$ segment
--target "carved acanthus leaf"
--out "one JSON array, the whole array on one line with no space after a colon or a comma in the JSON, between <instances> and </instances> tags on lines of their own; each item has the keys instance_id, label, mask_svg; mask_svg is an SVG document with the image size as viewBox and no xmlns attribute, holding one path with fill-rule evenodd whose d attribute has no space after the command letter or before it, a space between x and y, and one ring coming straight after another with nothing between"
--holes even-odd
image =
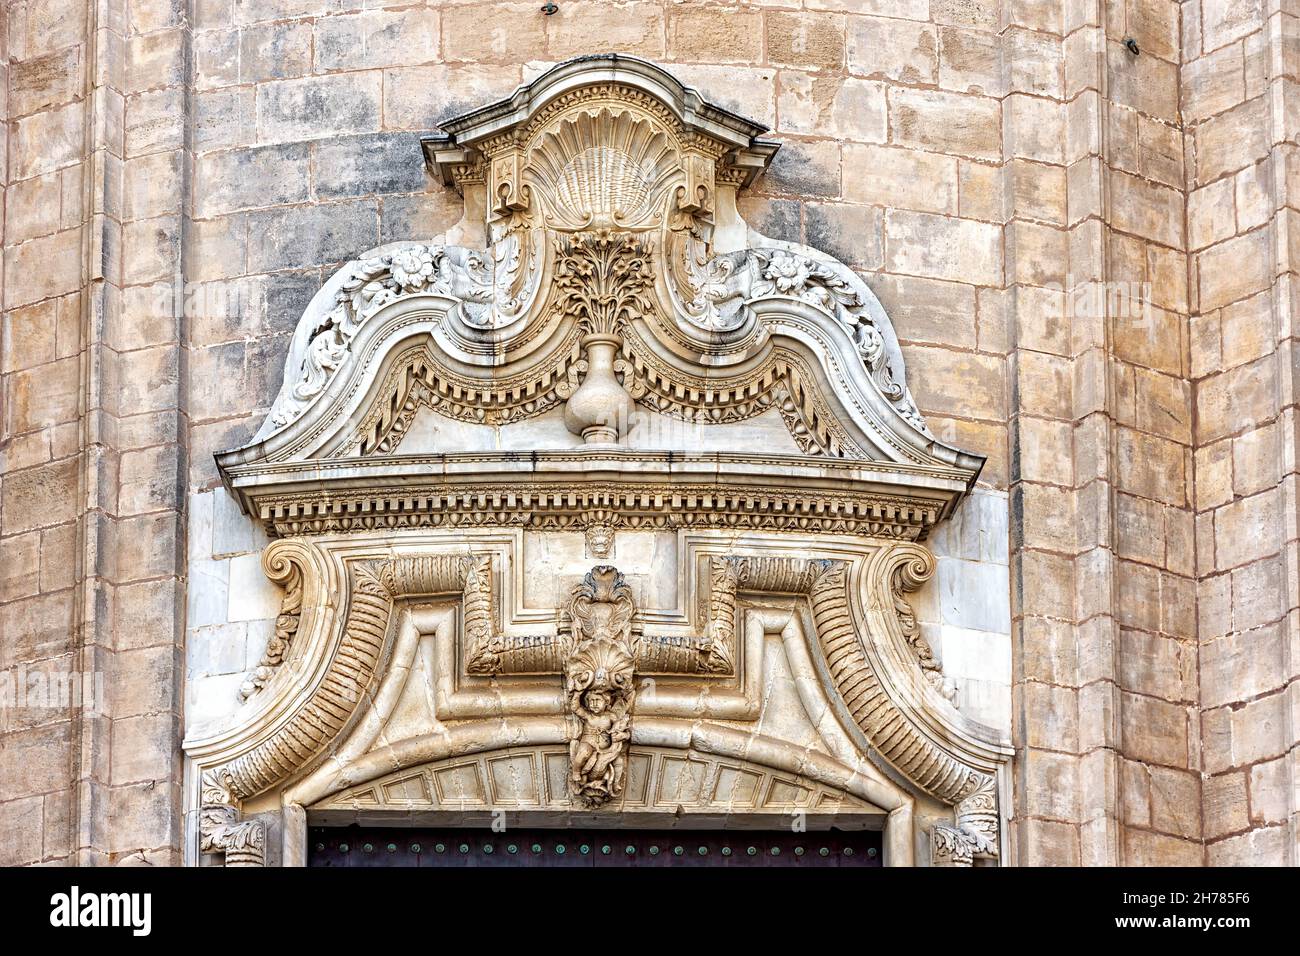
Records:
<instances>
[{"instance_id":1,"label":"carved acanthus leaf","mask_svg":"<svg viewBox=\"0 0 1300 956\"><path fill-rule=\"evenodd\" d=\"M521 308L530 296L530 279L537 277L537 252L532 232L515 218L502 229L488 254L460 247L410 243L380 255L355 262L335 294L334 304L311 332L299 370L291 371L292 383L277 400L269 419L279 427L296 419L325 386L350 353L352 340L367 320L384 307L404 296L420 293L440 294L456 301L455 312L468 328L488 330Z\"/></svg>"},{"instance_id":2,"label":"carved acanthus leaf","mask_svg":"<svg viewBox=\"0 0 1300 956\"><path fill-rule=\"evenodd\" d=\"M971 866L974 859L995 859L999 856L998 841L998 816L995 778L983 774L975 783L973 791L956 805L955 812L956 825L936 824L931 828L931 863L936 866Z\"/></svg>"},{"instance_id":3,"label":"carved acanthus leaf","mask_svg":"<svg viewBox=\"0 0 1300 956\"><path fill-rule=\"evenodd\" d=\"M200 782L200 805L199 838L201 852L224 854L224 865L232 867L264 866L266 833L263 821L241 821L238 803L231 791L225 769L210 769L203 772Z\"/></svg>"},{"instance_id":4,"label":"carved acanthus leaf","mask_svg":"<svg viewBox=\"0 0 1300 956\"><path fill-rule=\"evenodd\" d=\"M625 323L636 317L649 314L653 309L650 294L654 279L649 242L645 237L635 234L602 230L593 232L564 235L557 238L554 289L556 309L574 318L587 334L607 335L615 333Z\"/></svg>"},{"instance_id":5,"label":"carved acanthus leaf","mask_svg":"<svg viewBox=\"0 0 1300 956\"><path fill-rule=\"evenodd\" d=\"M863 297L844 267L791 251L761 247L701 260L708 244L696 239L680 241L679 261L688 281L675 283L681 311L698 327L711 331L726 331L739 328L748 317L748 307L753 301L773 297L791 298L815 307L835 318L852 338L860 358L883 396L912 424L928 436L928 427L904 384L894 376L884 338Z\"/></svg>"}]
</instances>

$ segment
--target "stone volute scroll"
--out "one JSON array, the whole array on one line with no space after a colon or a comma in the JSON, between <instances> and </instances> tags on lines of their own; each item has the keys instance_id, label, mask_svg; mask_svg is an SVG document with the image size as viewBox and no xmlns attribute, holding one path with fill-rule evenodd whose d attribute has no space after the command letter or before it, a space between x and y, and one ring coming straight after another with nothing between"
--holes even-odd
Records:
<instances>
[{"instance_id":1,"label":"stone volute scroll","mask_svg":"<svg viewBox=\"0 0 1300 956\"><path fill-rule=\"evenodd\" d=\"M422 144L430 172L464 198L464 217L442 237L416 237L360 253L326 282L302 315L289 346L281 389L256 435L216 458L225 488L270 538L262 570L284 593L264 651L254 657L230 717L187 736L193 860L304 863L305 820L387 812L443 814L503 805L541 815L583 813L617 826L625 813L778 814L801 808L886 829L889 862L965 865L1002 859L1001 799L1010 751L1001 738L964 716L911 604L936 569L926 540L973 488L984 459L936 438L913 400L892 322L855 271L817 249L760 235L740 218L736 196L762 174L779 147L762 126L709 102L657 66L627 56L597 55L559 63L503 99L450 120Z\"/></svg>"}]
</instances>

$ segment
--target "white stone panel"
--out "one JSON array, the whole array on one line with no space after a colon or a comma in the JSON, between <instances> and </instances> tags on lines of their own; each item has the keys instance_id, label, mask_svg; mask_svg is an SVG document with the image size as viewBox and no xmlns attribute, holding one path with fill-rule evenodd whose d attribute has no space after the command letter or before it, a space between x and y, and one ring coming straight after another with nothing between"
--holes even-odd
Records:
<instances>
[{"instance_id":1,"label":"white stone panel","mask_svg":"<svg viewBox=\"0 0 1300 956\"><path fill-rule=\"evenodd\" d=\"M189 585L187 589L187 623L191 630L224 623L228 620L229 588L229 561L191 556L189 563Z\"/></svg>"},{"instance_id":2,"label":"white stone panel","mask_svg":"<svg viewBox=\"0 0 1300 956\"><path fill-rule=\"evenodd\" d=\"M211 554L218 556L225 556L261 551L269 542L267 535L246 515L225 488L219 488L204 497L211 498L212 522Z\"/></svg>"},{"instance_id":3,"label":"white stone panel","mask_svg":"<svg viewBox=\"0 0 1300 956\"><path fill-rule=\"evenodd\" d=\"M278 615L284 592L267 579L262 569L260 554L248 554L230 559L229 621L252 621L273 619Z\"/></svg>"}]
</instances>

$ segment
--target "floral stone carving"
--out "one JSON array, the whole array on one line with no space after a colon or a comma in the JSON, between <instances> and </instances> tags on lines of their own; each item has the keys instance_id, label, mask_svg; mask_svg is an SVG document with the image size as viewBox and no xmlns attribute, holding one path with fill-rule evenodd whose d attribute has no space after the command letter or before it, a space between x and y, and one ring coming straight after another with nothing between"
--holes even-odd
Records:
<instances>
[{"instance_id":1,"label":"floral stone carving","mask_svg":"<svg viewBox=\"0 0 1300 956\"><path fill-rule=\"evenodd\" d=\"M204 773L201 781L200 850L204 853L224 853L224 865L232 867L264 866L266 837L264 824L259 820L241 821L236 799L231 792L229 781L223 770L209 770Z\"/></svg>"}]
</instances>

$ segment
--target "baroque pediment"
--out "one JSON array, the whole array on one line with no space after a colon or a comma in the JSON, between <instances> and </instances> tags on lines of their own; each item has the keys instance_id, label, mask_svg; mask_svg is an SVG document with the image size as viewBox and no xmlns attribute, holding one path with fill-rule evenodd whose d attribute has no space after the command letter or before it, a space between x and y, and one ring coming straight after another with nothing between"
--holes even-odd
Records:
<instances>
[{"instance_id":1,"label":"baroque pediment","mask_svg":"<svg viewBox=\"0 0 1300 956\"><path fill-rule=\"evenodd\" d=\"M423 142L430 168L465 199L465 218L441 241L400 241L366 253L337 272L311 301L293 336L280 393L252 443L217 456L223 478L247 511L278 535L459 523L583 526L597 513L634 526L718 525L919 538L946 516L973 482L984 460L935 439L911 397L896 335L877 299L854 271L818 250L765 237L746 226L736 210L736 194L762 172L778 147L761 126L709 103L653 64L611 54L566 61L503 100L444 123L445 133Z\"/></svg>"}]
</instances>

